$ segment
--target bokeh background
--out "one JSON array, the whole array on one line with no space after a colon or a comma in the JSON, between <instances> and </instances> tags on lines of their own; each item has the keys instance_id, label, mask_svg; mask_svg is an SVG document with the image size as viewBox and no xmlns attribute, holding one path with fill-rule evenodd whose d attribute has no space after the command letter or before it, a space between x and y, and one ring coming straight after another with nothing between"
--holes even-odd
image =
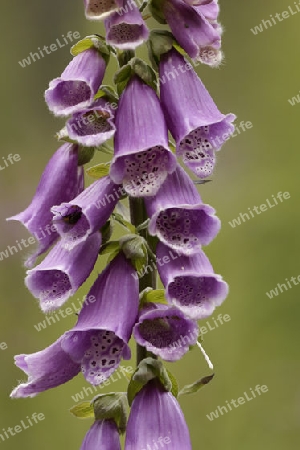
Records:
<instances>
[{"instance_id":1,"label":"bokeh background","mask_svg":"<svg viewBox=\"0 0 300 450\"><path fill-rule=\"evenodd\" d=\"M287 101L300 92L299 38L300 12L256 35L249 30L271 16L295 6L285 0L261 1L220 0L224 30L223 49L227 57L218 71L200 66L196 69L223 113L234 112L237 116L237 124L251 120L253 127L228 141L219 154L218 165L211 183L200 188L203 200L215 207L223 225L221 233L206 250L217 272L224 276L231 288L228 300L212 315L229 314L232 320L204 335L204 345L215 365L216 376L212 383L193 396L181 397L181 404L192 435L193 449L228 450L294 450L299 448L300 389L299 384L299 302L300 286L295 286L270 300L265 293L300 273L299 254L299 183L300 145L299 130L300 104L292 106ZM14 0L1 3L1 138L0 163L9 153L20 154L22 160L0 172L1 220L0 252L29 234L18 222L5 222L5 218L19 212L29 204L45 164L58 146L54 134L64 123L50 115L42 97L50 79L59 75L70 60L69 45L24 68L17 63L43 45L49 45L69 31L78 31L82 36L103 31L99 24L85 21L82 0L24 2ZM75 402L70 398L87 386L82 375L65 385L30 399L10 401L9 392L25 375L12 364L14 354L35 352L49 345L75 323L75 316L71 316L38 332L33 326L45 318L24 285L25 269L21 266L26 254L25 250L0 262L1 284L0 341L7 344L7 350L0 350L0 431L19 424L34 412L44 413L45 420L0 444L6 450L25 449L78 449L91 421L76 419L67 411ZM178 363L170 365L181 386L210 373L200 352L195 350ZM268 385L269 392L210 422L206 415L228 402L241 396L257 385ZM290 199L234 228L227 223L254 206L264 203L280 191L290 192ZM100 391L125 390L126 384L123 379ZM82 298L90 286L86 283L73 299ZM103 265L101 260L93 274L94 278ZM109 83L112 69L106 77Z\"/></svg>"}]
</instances>

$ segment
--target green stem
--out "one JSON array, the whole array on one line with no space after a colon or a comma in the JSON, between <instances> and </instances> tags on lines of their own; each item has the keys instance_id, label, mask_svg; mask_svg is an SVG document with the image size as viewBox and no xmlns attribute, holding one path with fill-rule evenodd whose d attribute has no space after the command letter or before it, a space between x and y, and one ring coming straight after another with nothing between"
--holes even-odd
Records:
<instances>
[{"instance_id":1,"label":"green stem","mask_svg":"<svg viewBox=\"0 0 300 450\"><path fill-rule=\"evenodd\" d=\"M130 209L131 221L133 225L137 226L145 222L148 218L145 207L143 199L139 198L134 198L130 197L129 201ZM139 281L139 288L140 292L149 287L156 289L156 280L157 274L155 269L146 273ZM137 344L137 365L145 358L149 355L145 347L143 347ZM151 249L151 240L148 233L147 229L145 229L140 231L140 235L144 237Z\"/></svg>"}]
</instances>

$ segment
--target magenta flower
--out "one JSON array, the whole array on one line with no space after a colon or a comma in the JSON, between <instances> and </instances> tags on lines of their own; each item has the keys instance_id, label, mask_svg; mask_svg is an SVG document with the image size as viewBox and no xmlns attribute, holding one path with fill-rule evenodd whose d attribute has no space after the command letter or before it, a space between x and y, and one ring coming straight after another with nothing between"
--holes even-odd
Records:
<instances>
[{"instance_id":1,"label":"magenta flower","mask_svg":"<svg viewBox=\"0 0 300 450\"><path fill-rule=\"evenodd\" d=\"M106 40L107 44L114 46L120 49L134 49L145 42L148 39L149 31L138 8L133 0L123 0L122 8L118 11L113 13L104 21L106 32Z\"/></svg>"},{"instance_id":2,"label":"magenta flower","mask_svg":"<svg viewBox=\"0 0 300 450\"><path fill-rule=\"evenodd\" d=\"M163 56L160 64L161 90L161 102L169 129L176 141L178 156L182 156L184 164L200 178L205 178L211 175L215 165L215 150L219 150L224 143L234 131L234 126L232 122L236 119L233 114L224 115L219 112L210 95L190 64L187 69L187 61L174 49Z\"/></svg>"},{"instance_id":3,"label":"magenta flower","mask_svg":"<svg viewBox=\"0 0 300 450\"><path fill-rule=\"evenodd\" d=\"M44 260L36 267L28 271L25 280L25 284L35 298L39 299L42 311L47 312L55 310L64 304L70 296L72 296L84 282L90 274L96 262L101 244L101 237L100 233L95 233L71 251L64 249L61 240L54 246Z\"/></svg>"},{"instance_id":4,"label":"magenta flower","mask_svg":"<svg viewBox=\"0 0 300 450\"><path fill-rule=\"evenodd\" d=\"M133 335L137 343L145 348L149 351L167 361L175 361L180 359L188 351L190 346L195 345L198 335L198 327L196 322L185 317L181 311L175 307L171 307L160 304L151 304L140 313L139 319L134 328Z\"/></svg>"},{"instance_id":5,"label":"magenta flower","mask_svg":"<svg viewBox=\"0 0 300 450\"><path fill-rule=\"evenodd\" d=\"M116 117L115 153L111 166L110 175L113 181L117 184L123 183L125 191L133 197L148 196L154 196L169 174L173 172L176 166L176 159L170 150L168 144L168 132L163 113L154 90L144 83L139 77L135 76L129 83L121 97Z\"/></svg>"},{"instance_id":6,"label":"magenta flower","mask_svg":"<svg viewBox=\"0 0 300 450\"><path fill-rule=\"evenodd\" d=\"M162 5L162 9L166 20L175 38L181 46L191 58L201 61L203 63L214 66L219 64L222 58L221 47L221 36L222 30L215 20L219 12L217 1L212 2L214 6L203 4L190 6L189 2L182 0L163 0ZM214 20L211 19L213 16Z\"/></svg>"},{"instance_id":7,"label":"magenta flower","mask_svg":"<svg viewBox=\"0 0 300 450\"><path fill-rule=\"evenodd\" d=\"M121 448L118 430L116 424L114 420L96 420L90 429L87 433L85 437L80 450L121 450Z\"/></svg>"},{"instance_id":8,"label":"magenta flower","mask_svg":"<svg viewBox=\"0 0 300 450\"><path fill-rule=\"evenodd\" d=\"M67 121L66 126L69 137L73 140L86 147L97 147L114 136L115 132L114 117L114 112L107 101L106 102L102 97L94 102L91 106L81 110L80 112L74 113L72 117Z\"/></svg>"},{"instance_id":9,"label":"magenta flower","mask_svg":"<svg viewBox=\"0 0 300 450\"><path fill-rule=\"evenodd\" d=\"M87 19L94 20L99 20L103 19L108 16L122 6L124 0L84 0L85 8L85 14Z\"/></svg>"},{"instance_id":10,"label":"magenta flower","mask_svg":"<svg viewBox=\"0 0 300 450\"><path fill-rule=\"evenodd\" d=\"M184 416L176 399L170 392L166 392L157 380L151 380L136 396L133 402L127 426L125 445L125 450L150 449L162 447L164 446L173 450L192 450L189 432L185 421Z\"/></svg>"},{"instance_id":11,"label":"magenta flower","mask_svg":"<svg viewBox=\"0 0 300 450\"><path fill-rule=\"evenodd\" d=\"M77 197L68 203L63 203L58 206L54 206L51 210L54 215L53 219L53 223L62 240L62 245L70 251L79 244L85 241L87 237L101 229L109 218L117 203L123 190L121 186L116 185L106 176L94 182Z\"/></svg>"},{"instance_id":12,"label":"magenta flower","mask_svg":"<svg viewBox=\"0 0 300 450\"><path fill-rule=\"evenodd\" d=\"M138 280L134 278L135 271L130 263L121 252L106 268L97 279L90 291L89 296L97 300L91 304L85 304L80 312L77 323L72 330L66 332L62 341L62 348L69 354L73 361L81 365L81 369L87 381L94 385L102 384L118 367L122 358L130 360L130 350L128 343L131 336L133 327L137 317L139 301Z\"/></svg>"},{"instance_id":13,"label":"magenta flower","mask_svg":"<svg viewBox=\"0 0 300 450\"><path fill-rule=\"evenodd\" d=\"M177 169L169 176L156 195L145 199L146 208L150 219L148 230L151 235L155 235L163 242L171 248L182 254L191 255L200 251L202 245L208 245L215 237L219 231L221 226L220 221L215 215L215 210L209 205L203 204L200 196L193 182L181 167L177 165Z\"/></svg>"},{"instance_id":14,"label":"magenta flower","mask_svg":"<svg viewBox=\"0 0 300 450\"><path fill-rule=\"evenodd\" d=\"M19 384L12 392L11 397L15 398L32 397L43 391L56 387L67 382L77 375L80 371L80 364L74 363L68 355L61 348L61 337L55 343L43 350L29 355L24 354L15 356L15 364L28 375L28 382Z\"/></svg>"},{"instance_id":15,"label":"magenta flower","mask_svg":"<svg viewBox=\"0 0 300 450\"><path fill-rule=\"evenodd\" d=\"M29 257L25 263L25 267L32 267L36 261L37 257L47 251L58 238L58 234L52 224L52 215L50 210L53 205L63 202L68 202L78 195L84 189L84 184L83 171L82 167L78 167L78 148L76 145L64 144L53 155L47 165L43 173L34 196L30 205L22 212L7 219L20 221L37 240L39 245L36 251Z\"/></svg>"},{"instance_id":16,"label":"magenta flower","mask_svg":"<svg viewBox=\"0 0 300 450\"><path fill-rule=\"evenodd\" d=\"M60 77L51 81L48 89L45 93L45 100L51 112L58 116L66 116L72 114L90 106L102 82L106 67L105 61L98 50L97 51L94 47L84 51L73 58Z\"/></svg>"},{"instance_id":17,"label":"magenta flower","mask_svg":"<svg viewBox=\"0 0 300 450\"><path fill-rule=\"evenodd\" d=\"M176 254L177 258L169 258L169 264L158 265L158 271L166 290L166 296L169 302L178 308L189 317L197 320L206 318L211 315L216 307L222 304L228 294L228 286L221 276L214 273L213 267L203 251L189 257ZM162 259L169 256L169 248L159 242L156 251L157 258Z\"/></svg>"}]
</instances>

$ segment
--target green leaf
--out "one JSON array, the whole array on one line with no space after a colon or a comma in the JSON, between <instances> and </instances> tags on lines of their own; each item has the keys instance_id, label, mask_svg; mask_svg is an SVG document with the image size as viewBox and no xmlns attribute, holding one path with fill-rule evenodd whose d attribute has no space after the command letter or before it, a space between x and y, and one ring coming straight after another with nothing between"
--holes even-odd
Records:
<instances>
[{"instance_id":1,"label":"green leaf","mask_svg":"<svg viewBox=\"0 0 300 450\"><path fill-rule=\"evenodd\" d=\"M166 301L165 293L164 289L159 289L155 290L151 289L153 290L148 290L144 292L141 299L142 303L142 304L147 303L153 303L168 304L167 299Z\"/></svg>"},{"instance_id":2,"label":"green leaf","mask_svg":"<svg viewBox=\"0 0 300 450\"><path fill-rule=\"evenodd\" d=\"M206 385L213 379L215 374L213 374L204 377L197 381L192 384L184 386L180 391L178 395L191 394L196 392Z\"/></svg>"},{"instance_id":3,"label":"green leaf","mask_svg":"<svg viewBox=\"0 0 300 450\"><path fill-rule=\"evenodd\" d=\"M108 255L107 264L108 264L119 254L119 250L114 250L116 251L111 252L109 256Z\"/></svg>"},{"instance_id":4,"label":"green leaf","mask_svg":"<svg viewBox=\"0 0 300 450\"><path fill-rule=\"evenodd\" d=\"M118 103L118 96L116 92L113 88L112 86L106 85L102 85L94 97L94 101L95 100L99 98L106 97L110 100L111 103L117 102L115 103Z\"/></svg>"},{"instance_id":5,"label":"green leaf","mask_svg":"<svg viewBox=\"0 0 300 450\"><path fill-rule=\"evenodd\" d=\"M73 56L76 56L84 51L85 51L93 47L97 49L101 54L107 64L108 64L110 56L110 51L107 45L106 46L105 38L99 35L94 34L96 35L87 36L83 39L79 41L73 46L72 46L70 51Z\"/></svg>"},{"instance_id":6,"label":"green leaf","mask_svg":"<svg viewBox=\"0 0 300 450\"><path fill-rule=\"evenodd\" d=\"M83 403L73 406L70 410L70 411L75 417L82 418L94 418L94 410L93 405L89 402L83 402Z\"/></svg>"},{"instance_id":7,"label":"green leaf","mask_svg":"<svg viewBox=\"0 0 300 450\"><path fill-rule=\"evenodd\" d=\"M122 215L118 213L113 213L112 215L113 219L123 226L124 227L129 231L134 234L136 233L136 229L135 226L122 217Z\"/></svg>"},{"instance_id":8,"label":"green leaf","mask_svg":"<svg viewBox=\"0 0 300 450\"><path fill-rule=\"evenodd\" d=\"M101 163L95 166L91 167L86 170L86 173L91 177L95 179L99 179L109 175L110 165L109 161L108 163Z\"/></svg>"},{"instance_id":9,"label":"green leaf","mask_svg":"<svg viewBox=\"0 0 300 450\"><path fill-rule=\"evenodd\" d=\"M113 252L118 251L120 250L120 246L119 241L111 241L101 246L99 254L108 254Z\"/></svg>"}]
</instances>

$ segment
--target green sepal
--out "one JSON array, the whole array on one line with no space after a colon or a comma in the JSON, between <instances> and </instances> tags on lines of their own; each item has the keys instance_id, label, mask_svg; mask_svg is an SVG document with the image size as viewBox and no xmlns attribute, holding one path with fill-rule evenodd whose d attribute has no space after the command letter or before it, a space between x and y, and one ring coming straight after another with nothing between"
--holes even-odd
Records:
<instances>
[{"instance_id":1,"label":"green sepal","mask_svg":"<svg viewBox=\"0 0 300 450\"><path fill-rule=\"evenodd\" d=\"M120 96L122 92L123 92L132 76L132 71L131 66L128 64L119 69L115 74L114 77L114 82L117 87L117 91Z\"/></svg>"},{"instance_id":2,"label":"green sepal","mask_svg":"<svg viewBox=\"0 0 300 450\"><path fill-rule=\"evenodd\" d=\"M161 24L165 24L167 23L165 19L165 17L162 10L162 1L165 1L163 0L151 0L149 5L149 9L151 14L155 20Z\"/></svg>"},{"instance_id":3,"label":"green sepal","mask_svg":"<svg viewBox=\"0 0 300 450\"><path fill-rule=\"evenodd\" d=\"M169 305L166 298L164 289L156 289L146 288L141 294L141 306L143 306L147 303L156 303Z\"/></svg>"},{"instance_id":4,"label":"green sepal","mask_svg":"<svg viewBox=\"0 0 300 450\"><path fill-rule=\"evenodd\" d=\"M164 367L162 362L158 360L151 357L147 357L139 363L139 365L136 370L133 374L128 386L127 396L130 407L135 397L148 382L156 378L158 379L166 391L171 392L175 397L178 392L178 387L177 382L173 375Z\"/></svg>"},{"instance_id":5,"label":"green sepal","mask_svg":"<svg viewBox=\"0 0 300 450\"><path fill-rule=\"evenodd\" d=\"M129 231L134 234L135 234L136 230L135 226L129 222L125 219L123 217L121 214L115 212L112 214L112 218L124 227Z\"/></svg>"},{"instance_id":6,"label":"green sepal","mask_svg":"<svg viewBox=\"0 0 300 450\"><path fill-rule=\"evenodd\" d=\"M135 57L130 60L128 64L124 66L115 74L114 81L117 87L118 93L120 96L133 76L137 75L140 78L148 85L155 90L157 89L157 84L156 75L152 68L142 60L139 58Z\"/></svg>"},{"instance_id":7,"label":"green sepal","mask_svg":"<svg viewBox=\"0 0 300 450\"><path fill-rule=\"evenodd\" d=\"M79 147L78 158L78 166L81 166L88 163L92 160L93 157L95 152L95 148L93 147Z\"/></svg>"},{"instance_id":8,"label":"green sepal","mask_svg":"<svg viewBox=\"0 0 300 450\"><path fill-rule=\"evenodd\" d=\"M93 406L91 402L84 402L74 406L70 409L70 413L72 413L75 417L80 418L84 418L82 419L89 418L94 418L94 410Z\"/></svg>"},{"instance_id":9,"label":"green sepal","mask_svg":"<svg viewBox=\"0 0 300 450\"><path fill-rule=\"evenodd\" d=\"M192 394L197 392L203 387L209 383L214 377L215 374L213 374L204 377L197 381L192 384L184 386L180 391L178 395L179 396L187 394Z\"/></svg>"},{"instance_id":10,"label":"green sepal","mask_svg":"<svg viewBox=\"0 0 300 450\"><path fill-rule=\"evenodd\" d=\"M86 170L86 173L91 177L95 179L100 179L108 175L109 175L110 165L110 163L101 163L99 164L91 167Z\"/></svg>"},{"instance_id":11,"label":"green sepal","mask_svg":"<svg viewBox=\"0 0 300 450\"><path fill-rule=\"evenodd\" d=\"M127 417L126 411L127 407L126 393L109 393L105 394L101 394L95 397L92 401L94 411L95 419L98 420L114 420L118 428L120 433L124 433L126 429Z\"/></svg>"},{"instance_id":12,"label":"green sepal","mask_svg":"<svg viewBox=\"0 0 300 450\"><path fill-rule=\"evenodd\" d=\"M70 51L73 56L76 56L84 51L85 51L93 47L97 49L105 61L107 66L109 61L110 55L110 51L108 47L105 42L105 38L99 35L94 34L96 35L87 36L83 39L79 41L73 46L72 46Z\"/></svg>"},{"instance_id":13,"label":"green sepal","mask_svg":"<svg viewBox=\"0 0 300 450\"><path fill-rule=\"evenodd\" d=\"M130 234L125 236L120 239L120 246L124 253L127 259L130 259L136 271L139 272L147 265L148 261L147 243L144 238L135 234Z\"/></svg>"},{"instance_id":14,"label":"green sepal","mask_svg":"<svg viewBox=\"0 0 300 450\"><path fill-rule=\"evenodd\" d=\"M160 60L162 55L166 53L172 49L175 39L171 32L164 30L151 30L149 39L147 42L147 46L148 50L149 58L155 70L158 70Z\"/></svg>"}]
</instances>

